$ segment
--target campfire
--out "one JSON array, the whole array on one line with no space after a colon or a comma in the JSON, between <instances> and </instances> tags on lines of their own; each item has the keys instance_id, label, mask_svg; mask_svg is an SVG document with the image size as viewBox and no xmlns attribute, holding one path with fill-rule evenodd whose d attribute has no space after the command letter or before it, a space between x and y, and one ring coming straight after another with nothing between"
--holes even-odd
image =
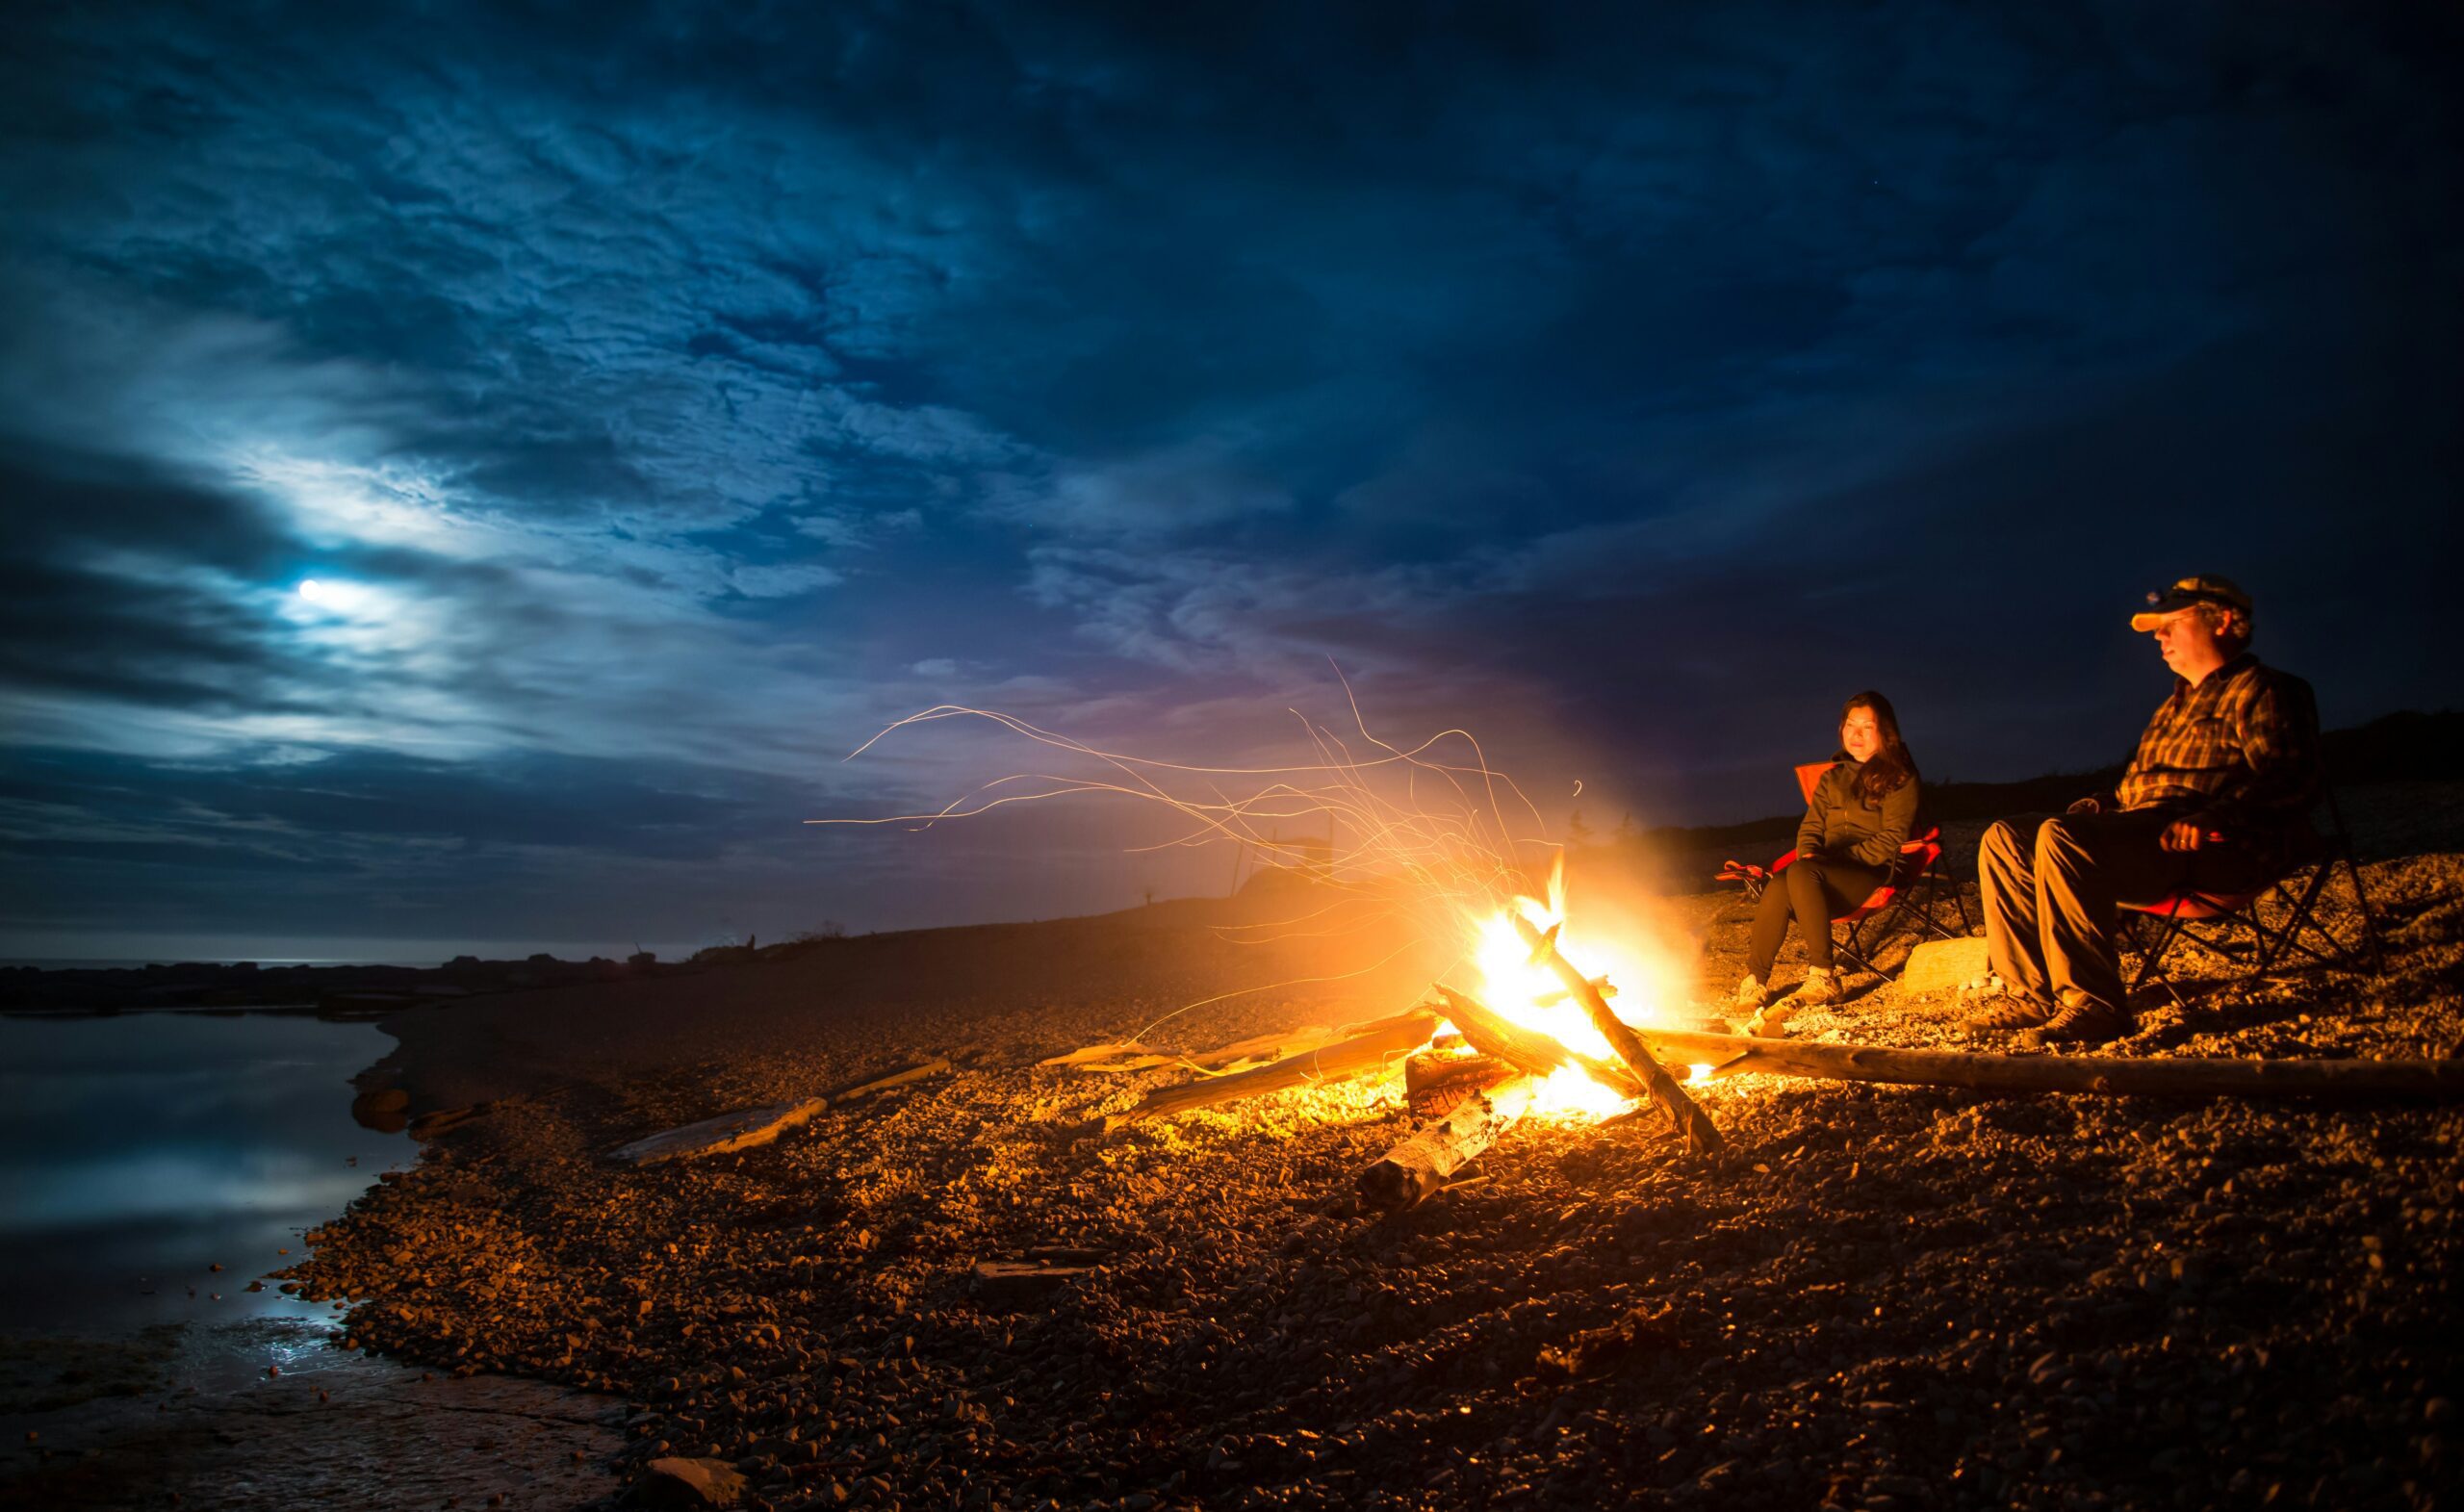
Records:
<instances>
[{"instance_id":1,"label":"campfire","mask_svg":"<svg viewBox=\"0 0 2464 1512\"><path fill-rule=\"evenodd\" d=\"M1340 1030L1325 1042L1295 1046L1252 1043L1247 1051L1288 1051L1250 1068L1209 1074L1193 1083L1160 1089L1106 1122L1108 1132L1142 1119L1222 1105L1325 1081L1403 1068L1407 1104L1426 1124L1360 1175L1363 1199L1387 1209L1412 1206L1444 1188L1512 1125L1531 1115L1565 1121L1599 1121L1656 1104L1697 1152L1718 1147L1719 1132L1671 1073L1608 1004L1618 988L1609 974L1588 975L1569 955L1581 947L1566 938L1562 866L1552 868L1547 901L1521 896L1469 926L1476 941L1477 992L1433 984L1426 1001L1399 1014ZM1043 1063L1100 1070L1146 1068L1166 1059L1134 1042L1095 1046ZM1225 1064L1225 1052L1191 1060L1203 1072ZM1713 1067L1696 1064L1690 1077L1706 1079Z\"/></svg>"},{"instance_id":2,"label":"campfire","mask_svg":"<svg viewBox=\"0 0 2464 1512\"><path fill-rule=\"evenodd\" d=\"M1105 1121L1106 1134L1147 1120L1345 1079L1402 1071L1406 1105L1423 1125L1359 1175L1363 1202L1388 1211L1407 1208L1445 1189L1516 1123L1528 1118L1577 1125L1655 1114L1695 1153L1717 1151L1722 1135L1687 1089L1734 1071L2015 1091L2138 1092L2161 1095L2457 1096L2464 1084L2452 1063L2257 1062L2017 1056L1747 1038L1721 1022L1670 1023L1680 972L1611 930L1593 935L1570 929L1562 854L1527 798L1457 730L1403 750L1372 736L1353 709L1358 737L1379 754L1360 759L1332 731L1310 726L1318 762L1267 768L1199 767L1102 751L995 712L948 705L922 712L882 732L944 719L978 718L1091 764L1096 774L1010 774L932 813L812 823L929 826L1020 802L1093 793L1163 803L1192 821L1179 845L1235 842L1299 868L1345 903L1407 919L1425 939L1454 947L1454 959L1412 1007L1368 1022L1253 1038L1197 1055L1156 1049L1139 1035L1048 1059L1042 1066L1112 1074L1183 1065L1196 1079L1157 1089ZM1323 819L1329 838L1303 852L1277 839L1268 825L1299 817ZM708 1125L734 1143L772 1137L774 1118L750 1135L723 1118ZM1439 761L1431 751L1450 739L1470 748L1469 761ZM1259 782L1246 795L1224 796L1221 785L1236 776ZM1282 927L1322 926L1335 904ZM1530 885L1537 856L1549 858L1544 886Z\"/></svg>"}]
</instances>

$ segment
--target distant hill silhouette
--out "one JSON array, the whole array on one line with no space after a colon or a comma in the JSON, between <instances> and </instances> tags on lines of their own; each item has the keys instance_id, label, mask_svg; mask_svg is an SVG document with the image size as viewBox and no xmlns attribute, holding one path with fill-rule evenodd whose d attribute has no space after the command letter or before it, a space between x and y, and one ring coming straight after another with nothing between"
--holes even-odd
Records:
<instances>
[{"instance_id":1,"label":"distant hill silhouette","mask_svg":"<svg viewBox=\"0 0 2464 1512\"><path fill-rule=\"evenodd\" d=\"M2340 788L2382 782L2464 780L2464 710L2402 711L2380 717L2362 726L2323 732L2322 743L2330 784ZM1925 811L1937 823L1992 819L2007 815L2059 811L2074 799L2112 786L2123 769L2119 765L2001 782L1927 782L1925 789ZM1708 848L1792 837L1800 813L1788 813L1721 826L1656 828L1639 833L1642 843L1661 848Z\"/></svg>"}]
</instances>

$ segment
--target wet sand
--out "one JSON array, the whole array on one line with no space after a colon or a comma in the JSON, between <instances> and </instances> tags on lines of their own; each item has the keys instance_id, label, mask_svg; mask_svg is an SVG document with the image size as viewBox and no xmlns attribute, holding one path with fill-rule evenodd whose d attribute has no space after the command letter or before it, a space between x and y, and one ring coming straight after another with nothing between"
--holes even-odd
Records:
<instances>
[{"instance_id":1,"label":"wet sand","mask_svg":"<svg viewBox=\"0 0 2464 1512\"><path fill-rule=\"evenodd\" d=\"M263 1320L221 1325L173 1325L148 1359L112 1343L79 1347L72 1340L13 1345L0 1359L0 1375L58 1396L60 1373L89 1371L96 1393L74 1404L39 1411L0 1411L0 1501L30 1508L114 1509L176 1506L248 1512L328 1506L428 1512L448 1505L571 1508L606 1496L617 1484L607 1466L621 1443L622 1403L534 1381L493 1377L462 1380L329 1346L321 1329ZM291 1361L278 1377L237 1377L231 1362L273 1352Z\"/></svg>"}]
</instances>

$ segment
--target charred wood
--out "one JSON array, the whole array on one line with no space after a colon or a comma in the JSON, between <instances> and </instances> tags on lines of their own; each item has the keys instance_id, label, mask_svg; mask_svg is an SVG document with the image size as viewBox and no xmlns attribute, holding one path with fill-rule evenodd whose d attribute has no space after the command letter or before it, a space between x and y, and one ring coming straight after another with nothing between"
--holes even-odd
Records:
<instances>
[{"instance_id":1,"label":"charred wood","mask_svg":"<svg viewBox=\"0 0 2464 1512\"><path fill-rule=\"evenodd\" d=\"M1405 1105L1416 1122L1444 1117L1464 1100L1523 1072L1517 1066L1498 1057L1460 1047L1452 1049L1430 1048L1409 1056L1404 1063Z\"/></svg>"},{"instance_id":2,"label":"charred wood","mask_svg":"<svg viewBox=\"0 0 2464 1512\"><path fill-rule=\"evenodd\" d=\"M1640 1078L1628 1068L1576 1051L1550 1036L1524 1028L1502 1016L1470 995L1442 986L1434 987L1449 1018L1472 1045L1485 1053L1506 1061L1529 1075L1544 1079L1568 1064L1578 1065L1594 1079L1629 1097L1640 1098L1648 1094Z\"/></svg>"}]
</instances>

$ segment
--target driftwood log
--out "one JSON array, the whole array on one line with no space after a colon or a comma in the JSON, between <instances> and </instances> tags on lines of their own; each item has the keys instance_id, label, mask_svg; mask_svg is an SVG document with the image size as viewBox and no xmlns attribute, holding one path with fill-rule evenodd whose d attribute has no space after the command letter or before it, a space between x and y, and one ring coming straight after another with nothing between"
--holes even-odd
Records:
<instances>
[{"instance_id":1,"label":"driftwood log","mask_svg":"<svg viewBox=\"0 0 2464 1512\"><path fill-rule=\"evenodd\" d=\"M2464 1060L2276 1060L2200 1058L2141 1059L2072 1055L1959 1052L1788 1040L1646 1028L1639 1033L1656 1054L1680 1062L1720 1064L1725 1071L1879 1083L1953 1087L1993 1092L2062 1092L2186 1097L2245 1096L2464 1100Z\"/></svg>"},{"instance_id":2,"label":"driftwood log","mask_svg":"<svg viewBox=\"0 0 2464 1512\"><path fill-rule=\"evenodd\" d=\"M640 1166L676 1159L734 1152L766 1144L834 1106L842 1106L951 1069L947 1059L935 1058L890 1072L862 1078L808 1099L741 1110L643 1138L607 1152L611 1163Z\"/></svg>"},{"instance_id":3,"label":"driftwood log","mask_svg":"<svg viewBox=\"0 0 2464 1512\"><path fill-rule=\"evenodd\" d=\"M1048 1298L1056 1292L1093 1273L1094 1267L1087 1264L1058 1264L1031 1259L1021 1262L990 1260L979 1261L972 1269L973 1285L977 1297L988 1304L1014 1307Z\"/></svg>"},{"instance_id":4,"label":"driftwood log","mask_svg":"<svg viewBox=\"0 0 2464 1512\"><path fill-rule=\"evenodd\" d=\"M1175 1064L1180 1057L1135 1040L1100 1043L1037 1062L1039 1068L1065 1068L1098 1073L1120 1073L1153 1068Z\"/></svg>"},{"instance_id":5,"label":"driftwood log","mask_svg":"<svg viewBox=\"0 0 2464 1512\"><path fill-rule=\"evenodd\" d=\"M1698 1153L1716 1150L1722 1142L1716 1127L1645 1046L1633 1030L1615 1015L1598 987L1556 949L1554 928L1543 933L1517 910L1509 913L1538 963L1548 964L1586 1012L1601 1034L1638 1076L1653 1097L1661 1103L1690 1149Z\"/></svg>"},{"instance_id":6,"label":"driftwood log","mask_svg":"<svg viewBox=\"0 0 2464 1512\"><path fill-rule=\"evenodd\" d=\"M1039 1067L1073 1069L1096 1073L1121 1073L1184 1064L1209 1072L1267 1064L1322 1045L1340 1032L1332 1026L1311 1026L1292 1031L1257 1036L1203 1052L1184 1053L1159 1049L1135 1040L1099 1044L1039 1061Z\"/></svg>"},{"instance_id":7,"label":"driftwood log","mask_svg":"<svg viewBox=\"0 0 2464 1512\"><path fill-rule=\"evenodd\" d=\"M1158 1089L1125 1112L1106 1118L1107 1133L1137 1120L1178 1114L1318 1083L1378 1071L1428 1041L1440 1019L1436 1012L1415 1009L1394 1016L1351 1027L1345 1038L1250 1070L1208 1078Z\"/></svg>"},{"instance_id":8,"label":"driftwood log","mask_svg":"<svg viewBox=\"0 0 2464 1512\"><path fill-rule=\"evenodd\" d=\"M1468 994L1438 985L1431 989L1438 995L1447 1017L1475 1048L1512 1064L1527 1074L1544 1079L1568 1064L1578 1065L1596 1080L1628 1097L1640 1098L1649 1094L1640 1078L1630 1069L1571 1049L1553 1037L1514 1024Z\"/></svg>"},{"instance_id":9,"label":"driftwood log","mask_svg":"<svg viewBox=\"0 0 2464 1512\"><path fill-rule=\"evenodd\" d=\"M1502 1132L1520 1118L1530 1103L1535 1082L1527 1076L1513 1076L1499 1085L1467 1098L1443 1119L1412 1135L1362 1172L1357 1182L1364 1204L1389 1211L1409 1209L1448 1185L1453 1174L1488 1149Z\"/></svg>"}]
</instances>

